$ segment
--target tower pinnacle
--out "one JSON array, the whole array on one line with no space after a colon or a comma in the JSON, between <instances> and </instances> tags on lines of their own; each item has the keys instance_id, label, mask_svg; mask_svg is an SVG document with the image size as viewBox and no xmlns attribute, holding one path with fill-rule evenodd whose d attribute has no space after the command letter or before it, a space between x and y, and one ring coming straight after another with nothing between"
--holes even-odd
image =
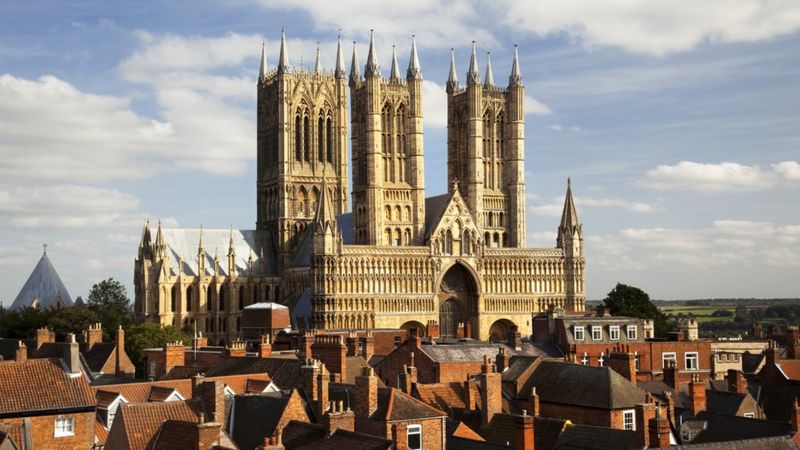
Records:
<instances>
[{"instance_id":1,"label":"tower pinnacle","mask_svg":"<svg viewBox=\"0 0 800 450\"><path fill-rule=\"evenodd\" d=\"M522 79L519 67L518 52L517 46L515 43L514 48L514 56L512 64L511 73L509 79L509 85L514 86L522 86Z\"/></svg>"},{"instance_id":2,"label":"tower pinnacle","mask_svg":"<svg viewBox=\"0 0 800 450\"><path fill-rule=\"evenodd\" d=\"M365 69L365 77L380 77L380 68L378 63L376 51L374 41L374 30L370 30L370 42L369 46L368 57Z\"/></svg>"},{"instance_id":3,"label":"tower pinnacle","mask_svg":"<svg viewBox=\"0 0 800 450\"><path fill-rule=\"evenodd\" d=\"M467 80L469 84L480 84L480 76L478 70L475 41L472 41L472 51L471 55L470 64L467 76Z\"/></svg>"},{"instance_id":4,"label":"tower pinnacle","mask_svg":"<svg viewBox=\"0 0 800 450\"><path fill-rule=\"evenodd\" d=\"M397 61L396 52L396 47L394 44L392 47L392 63L390 77L391 80L399 80L399 69Z\"/></svg>"},{"instance_id":5,"label":"tower pinnacle","mask_svg":"<svg viewBox=\"0 0 800 450\"><path fill-rule=\"evenodd\" d=\"M494 82L493 77L491 61L491 53L487 51L487 61L485 77L485 87L490 87L494 86Z\"/></svg>"},{"instance_id":6,"label":"tower pinnacle","mask_svg":"<svg viewBox=\"0 0 800 450\"><path fill-rule=\"evenodd\" d=\"M278 69L278 73L286 73L289 68L288 59L288 55L286 47L285 35L285 31L282 29L281 36L281 41L279 59Z\"/></svg>"},{"instance_id":7,"label":"tower pinnacle","mask_svg":"<svg viewBox=\"0 0 800 450\"><path fill-rule=\"evenodd\" d=\"M454 50L455 49L451 48L451 58L449 75L446 86L447 92L451 93L457 89L458 85L457 74L455 66L455 61Z\"/></svg>"},{"instance_id":8,"label":"tower pinnacle","mask_svg":"<svg viewBox=\"0 0 800 450\"><path fill-rule=\"evenodd\" d=\"M316 57L315 63L315 67L314 69L315 73L319 74L321 70L320 55L320 49L319 42L317 42Z\"/></svg>"},{"instance_id":9,"label":"tower pinnacle","mask_svg":"<svg viewBox=\"0 0 800 450\"><path fill-rule=\"evenodd\" d=\"M262 46L261 59L259 75L259 81L263 82L266 78L267 70L267 58L265 41L262 41Z\"/></svg>"},{"instance_id":10,"label":"tower pinnacle","mask_svg":"<svg viewBox=\"0 0 800 450\"><path fill-rule=\"evenodd\" d=\"M353 41L353 49L349 80L349 86L355 86L361 81L361 77L358 58L357 54L356 43L357 42Z\"/></svg>"},{"instance_id":11,"label":"tower pinnacle","mask_svg":"<svg viewBox=\"0 0 800 450\"><path fill-rule=\"evenodd\" d=\"M341 34L338 37L336 62L335 77L338 79L345 77L345 70L343 56L341 41Z\"/></svg>"},{"instance_id":12,"label":"tower pinnacle","mask_svg":"<svg viewBox=\"0 0 800 450\"><path fill-rule=\"evenodd\" d=\"M412 35L412 42L410 58L407 73L407 79L422 79L422 74L416 47L415 35Z\"/></svg>"},{"instance_id":13,"label":"tower pinnacle","mask_svg":"<svg viewBox=\"0 0 800 450\"><path fill-rule=\"evenodd\" d=\"M573 230L581 225L580 223L575 205L571 188L571 178L568 178L567 189L564 206L561 219L560 228L566 230Z\"/></svg>"}]
</instances>

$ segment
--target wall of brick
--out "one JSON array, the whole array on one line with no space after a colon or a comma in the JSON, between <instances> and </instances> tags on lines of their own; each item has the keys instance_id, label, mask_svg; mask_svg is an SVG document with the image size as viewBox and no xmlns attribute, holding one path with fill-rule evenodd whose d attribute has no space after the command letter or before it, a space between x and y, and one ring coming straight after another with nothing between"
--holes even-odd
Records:
<instances>
[{"instance_id":1,"label":"wall of brick","mask_svg":"<svg viewBox=\"0 0 800 450\"><path fill-rule=\"evenodd\" d=\"M94 432L95 412L65 414L60 416L56 415L39 416L30 418L32 445L34 449L84 450L90 448L94 442ZM55 436L55 422L58 417L72 417L74 421L74 435L56 438ZM8 423L19 424L23 423L23 418L10 418L2 420Z\"/></svg>"},{"instance_id":2,"label":"wall of brick","mask_svg":"<svg viewBox=\"0 0 800 450\"><path fill-rule=\"evenodd\" d=\"M612 411L608 410L567 405L544 402L540 401L540 417L568 419L575 423L589 425L607 427L611 427L614 420Z\"/></svg>"},{"instance_id":3,"label":"wall of brick","mask_svg":"<svg viewBox=\"0 0 800 450\"><path fill-rule=\"evenodd\" d=\"M402 424L406 431L409 425L422 425L422 447L427 450L444 450L442 444L444 435L443 430L442 419L424 419L426 420L394 422ZM384 422L379 422L385 430L385 438L392 439L392 423ZM379 434L374 435L384 437Z\"/></svg>"}]
</instances>

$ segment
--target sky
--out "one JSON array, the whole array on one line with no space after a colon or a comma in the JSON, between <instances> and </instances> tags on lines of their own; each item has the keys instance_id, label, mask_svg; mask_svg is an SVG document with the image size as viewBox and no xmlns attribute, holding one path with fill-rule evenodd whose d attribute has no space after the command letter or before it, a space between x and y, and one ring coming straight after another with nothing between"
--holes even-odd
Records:
<instances>
[{"instance_id":1,"label":"sky","mask_svg":"<svg viewBox=\"0 0 800 450\"><path fill-rule=\"evenodd\" d=\"M231 1L3 0L0 13L0 301L9 306L41 256L43 244L73 298L86 295L92 284L109 277L123 281L132 294L133 267L144 218L179 227L253 228L255 220L255 116L256 82L262 40L266 42L269 65L275 67L281 30L285 27L290 64L311 67L318 44L324 68L333 66L337 35L341 33L348 61L353 40L364 63L370 29L374 29L381 70L388 76L392 46L396 44L401 69L407 66L412 33L416 38L423 73L426 188L428 197L446 191L446 80L452 47L460 80L465 81L471 41L476 41L482 75L490 51L495 83L506 84L516 43L526 90L526 168L528 244L553 248L568 176L572 184L585 235L587 299L601 299L619 282L638 286L657 299L800 296L800 75L800 3L795 0L673 0L665 3L640 0L497 0L490 2L444 0L358 1L235 0Z\"/></svg>"}]
</instances>

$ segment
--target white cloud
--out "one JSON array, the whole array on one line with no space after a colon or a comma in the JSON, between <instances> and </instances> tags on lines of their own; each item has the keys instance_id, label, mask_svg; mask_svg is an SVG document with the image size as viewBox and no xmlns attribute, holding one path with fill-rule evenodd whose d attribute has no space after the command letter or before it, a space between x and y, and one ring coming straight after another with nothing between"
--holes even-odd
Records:
<instances>
[{"instance_id":1,"label":"white cloud","mask_svg":"<svg viewBox=\"0 0 800 450\"><path fill-rule=\"evenodd\" d=\"M800 165L795 161L785 161L771 166L771 170L764 170L758 165L749 166L731 162L714 163L700 163L688 161L682 161L674 165L660 165L654 169L647 172L644 180L638 183L650 188L664 190L678 190L708 192L739 191L751 191L771 188L782 181L789 181L800 180Z\"/></svg>"},{"instance_id":2,"label":"white cloud","mask_svg":"<svg viewBox=\"0 0 800 450\"><path fill-rule=\"evenodd\" d=\"M584 207L593 208L619 208L640 213L650 213L658 210L658 207L652 204L640 202L636 202L614 197L575 197L574 200L579 209ZM554 199L552 203L533 205L528 207L531 212L538 215L552 217L560 217L563 210L563 199Z\"/></svg>"},{"instance_id":3,"label":"white cloud","mask_svg":"<svg viewBox=\"0 0 800 450\"><path fill-rule=\"evenodd\" d=\"M525 114L531 114L537 116L542 116L549 115L553 113L552 109L547 105L541 101L529 95L524 95L525 109Z\"/></svg>"},{"instance_id":4,"label":"white cloud","mask_svg":"<svg viewBox=\"0 0 800 450\"><path fill-rule=\"evenodd\" d=\"M447 127L447 95L445 89L440 85L435 82L428 80L423 80L422 84L424 117L423 121L425 128L444 129Z\"/></svg>"},{"instance_id":5,"label":"white cloud","mask_svg":"<svg viewBox=\"0 0 800 450\"><path fill-rule=\"evenodd\" d=\"M636 0L622 0L611 2L587 2L579 0L541 0L530 2L505 1L497 10L505 11L505 22L514 29L540 35L558 35L565 34L580 40L588 47L603 46L619 47L634 52L658 55L689 50L705 42L752 42L794 32L800 28L800 3L790 0L741 0L734 2L726 0L709 0L699 3L692 0L675 0L667 2L643 2Z\"/></svg>"}]
</instances>

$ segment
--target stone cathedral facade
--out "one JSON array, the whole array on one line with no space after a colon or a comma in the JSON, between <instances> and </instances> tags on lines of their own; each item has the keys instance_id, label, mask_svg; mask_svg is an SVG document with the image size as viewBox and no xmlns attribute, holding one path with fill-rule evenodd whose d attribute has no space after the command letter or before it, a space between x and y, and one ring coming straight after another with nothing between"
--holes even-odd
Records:
<instances>
[{"instance_id":1,"label":"stone cathedral facade","mask_svg":"<svg viewBox=\"0 0 800 450\"><path fill-rule=\"evenodd\" d=\"M503 339L515 326L524 336L532 332L532 315L555 305L570 311L584 310L583 235L569 184L555 248L532 248L525 246L524 90L516 48L507 87L495 85L490 59L481 80L474 43L464 86L459 83L453 56L448 81L447 193L425 198L424 171L422 73L414 41L404 78L394 53L388 78L382 74L372 37L363 74L354 45L349 74L346 70L340 41L333 72L321 69L318 56L314 70L290 66L285 40L282 36L278 66L270 68L263 50L258 82L257 195L256 230L170 229L145 223L134 273L136 312L150 322L198 327L215 343L227 343L238 337L241 309L255 302L276 302L290 306L295 327L324 329L421 328L431 320L439 323L442 336L464 335L481 339ZM351 111L348 135L348 97Z\"/></svg>"}]
</instances>

